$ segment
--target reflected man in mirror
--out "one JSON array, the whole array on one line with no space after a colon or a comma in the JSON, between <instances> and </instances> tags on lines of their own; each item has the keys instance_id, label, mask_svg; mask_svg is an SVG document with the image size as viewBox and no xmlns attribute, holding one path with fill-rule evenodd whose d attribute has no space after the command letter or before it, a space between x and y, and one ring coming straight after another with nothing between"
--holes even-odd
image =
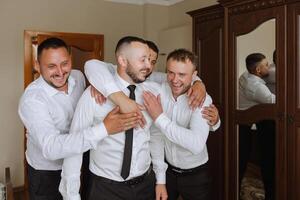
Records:
<instances>
[{"instance_id":1,"label":"reflected man in mirror","mask_svg":"<svg viewBox=\"0 0 300 200\"><path fill-rule=\"evenodd\" d=\"M270 67L266 58L262 53L254 53L247 56L246 63L247 71L243 73L239 79L239 107L241 110L245 110L259 104L274 104L276 97L267 86L264 78L268 78ZM265 190L265 200L274 200L274 187L275 165L275 122L272 120L263 120L256 123L256 128L260 159L260 168ZM239 174L240 186L247 167L247 163L249 159L252 145L251 143L252 139L253 129L250 125L239 125Z\"/></svg>"}]
</instances>

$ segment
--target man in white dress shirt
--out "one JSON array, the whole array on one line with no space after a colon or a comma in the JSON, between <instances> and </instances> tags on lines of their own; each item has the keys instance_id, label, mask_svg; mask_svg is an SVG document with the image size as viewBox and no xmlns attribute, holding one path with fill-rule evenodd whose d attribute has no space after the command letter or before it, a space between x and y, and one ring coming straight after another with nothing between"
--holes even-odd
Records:
<instances>
[{"instance_id":1,"label":"man in white dress shirt","mask_svg":"<svg viewBox=\"0 0 300 200\"><path fill-rule=\"evenodd\" d=\"M247 72L242 74L239 80L239 107L241 110L245 110L259 104L275 104L276 97L270 90L263 79L269 76L269 69L270 67L266 58L262 53L254 53L247 56L246 61ZM260 148L260 162L261 172L265 190L265 200L274 200L275 154L275 124L273 120L263 120L256 123L258 138L258 144ZM251 125L241 125L239 127L239 166L240 164L239 171L240 184L246 170L248 160L250 156L252 136Z\"/></svg>"},{"instance_id":2,"label":"man in white dress shirt","mask_svg":"<svg viewBox=\"0 0 300 200\"><path fill-rule=\"evenodd\" d=\"M101 137L101 132L118 132L123 129L122 125L137 121L135 113L127 114L119 114L117 109L110 113L106 119L106 123L99 123L92 127L90 127L77 134L68 134L74 111L78 100L85 88L85 80L83 75L80 71L72 70L71 56L69 51L69 47L61 39L55 38L49 38L41 43L38 47L38 59L36 65L36 70L40 73L40 77L29 85L22 96L19 103L19 115L27 130L27 140L26 159L28 163L29 191L31 200L57 200L62 198L58 190L62 166L63 158L73 154L83 152L96 146ZM126 128L131 128L133 125Z\"/></svg>"},{"instance_id":3,"label":"man in white dress shirt","mask_svg":"<svg viewBox=\"0 0 300 200\"><path fill-rule=\"evenodd\" d=\"M210 195L210 185L211 179L208 170L208 154L206 146L206 142L209 132L209 126L206 119L201 116L201 109L198 108L193 111L189 107L188 100L186 93L191 86L192 80L192 76L197 73L195 65L196 60L193 53L185 49L177 49L170 53L167 58L167 82L163 83L161 94L158 98L149 92L144 92L144 103L148 112L157 126L164 135L165 151L165 159L168 164L166 176L166 182L168 195L168 199L172 200L176 200L180 194L184 200L208 200ZM210 105L212 101L209 95L205 99L204 106Z\"/></svg>"},{"instance_id":4,"label":"man in white dress shirt","mask_svg":"<svg viewBox=\"0 0 300 200\"><path fill-rule=\"evenodd\" d=\"M114 135L102 134L102 138L97 147L90 152L90 161L91 181L89 185L88 200L114 199L115 200L142 200L155 199L155 183L156 189L157 199L166 199L165 178L165 174L166 166L163 160L162 143L161 134L156 130L152 129L152 136L150 139L150 129L152 121L149 115L143 111L144 118L147 122L144 127L125 132L124 131ZM108 85L114 83L128 96L132 97L132 88L134 88L135 100L139 105L143 103L142 95L144 90L149 90L156 94L160 91L160 86L150 82L144 82L149 71L150 67L148 46L144 40L136 37L129 36L121 39L118 43L116 49L116 57L118 65L117 71L114 75L112 82L108 82ZM90 94L90 90L88 88L82 96L76 109L71 127L71 132L76 132L101 122L108 112L112 110L115 106L109 99L101 106L95 103ZM80 169L82 156L78 155L72 157L66 158L63 165L62 180L60 186L60 191L65 199L75 200L80 199L78 192L80 184ZM130 134L132 136L131 143L132 147L128 148L127 138ZM150 167L152 161L156 177L156 182L154 174ZM125 167L128 160L127 155L130 155L129 168ZM127 154L129 148L131 153ZM127 173L122 172L127 171Z\"/></svg>"}]
</instances>

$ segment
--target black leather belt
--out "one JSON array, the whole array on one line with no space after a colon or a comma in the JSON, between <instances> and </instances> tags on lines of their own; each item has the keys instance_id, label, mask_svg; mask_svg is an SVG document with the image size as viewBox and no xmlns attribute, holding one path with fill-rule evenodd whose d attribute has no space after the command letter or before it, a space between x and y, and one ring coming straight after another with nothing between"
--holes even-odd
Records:
<instances>
[{"instance_id":1,"label":"black leather belt","mask_svg":"<svg viewBox=\"0 0 300 200\"><path fill-rule=\"evenodd\" d=\"M152 171L152 169L150 169L146 171L143 175L133 178L129 180L119 182L119 181L112 180L104 177L98 176L92 173L91 172L92 176L93 176L97 179L104 182L111 184L124 185L130 185L128 186L136 185L144 181L145 177L147 177Z\"/></svg>"},{"instance_id":2,"label":"black leather belt","mask_svg":"<svg viewBox=\"0 0 300 200\"><path fill-rule=\"evenodd\" d=\"M167 162L168 166L167 172L168 171L176 175L190 175L195 173L203 169L207 169L208 168L208 164L206 163L197 167L188 169L184 169L178 168L174 166L173 166Z\"/></svg>"}]
</instances>

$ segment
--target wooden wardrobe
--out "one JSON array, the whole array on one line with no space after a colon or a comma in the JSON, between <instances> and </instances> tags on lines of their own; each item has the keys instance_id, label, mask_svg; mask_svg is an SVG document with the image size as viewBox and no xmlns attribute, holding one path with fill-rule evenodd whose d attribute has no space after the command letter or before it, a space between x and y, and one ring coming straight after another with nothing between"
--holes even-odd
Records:
<instances>
[{"instance_id":1,"label":"wooden wardrobe","mask_svg":"<svg viewBox=\"0 0 300 200\"><path fill-rule=\"evenodd\" d=\"M211 168L214 178L213 199L239 200L239 137L238 126L245 124L254 124L263 120L272 120L275 124L275 175L275 200L300 200L300 194L300 85L300 0L218 0L220 4L189 12L193 19L193 48L199 59L199 72L206 85L208 92L212 97L219 110L222 121L222 128L216 133L210 134L208 145ZM271 35L267 34L261 38L253 37L245 46L266 53L266 49L276 48L276 81L275 86L276 104L259 104L248 109L244 110L239 109L238 83L242 68L240 60L245 52L241 47L242 39L249 38L247 34L265 30L267 26L273 27L274 31ZM275 44L267 47L261 45L273 39ZM270 55L270 51L266 54Z\"/></svg>"}]
</instances>

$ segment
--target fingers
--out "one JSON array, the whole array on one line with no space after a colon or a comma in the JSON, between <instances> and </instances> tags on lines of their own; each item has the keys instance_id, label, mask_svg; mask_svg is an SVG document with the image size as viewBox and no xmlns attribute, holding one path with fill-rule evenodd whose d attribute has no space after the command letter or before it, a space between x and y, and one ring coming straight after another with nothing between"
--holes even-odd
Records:
<instances>
[{"instance_id":1,"label":"fingers","mask_svg":"<svg viewBox=\"0 0 300 200\"><path fill-rule=\"evenodd\" d=\"M117 107L113 108L112 112L111 110L109 114L115 114L119 113L120 109L120 107L119 106L115 106Z\"/></svg>"},{"instance_id":2,"label":"fingers","mask_svg":"<svg viewBox=\"0 0 300 200\"><path fill-rule=\"evenodd\" d=\"M138 108L142 111L147 109L142 105L137 103Z\"/></svg>"},{"instance_id":3,"label":"fingers","mask_svg":"<svg viewBox=\"0 0 300 200\"><path fill-rule=\"evenodd\" d=\"M200 98L196 97L197 96L192 96L191 99L190 107L193 111L194 110L199 106L201 102Z\"/></svg>"},{"instance_id":4,"label":"fingers","mask_svg":"<svg viewBox=\"0 0 300 200\"><path fill-rule=\"evenodd\" d=\"M187 96L190 97L190 95L191 95L193 90L191 89L193 88L189 88L189 90L187 92Z\"/></svg>"},{"instance_id":5,"label":"fingers","mask_svg":"<svg viewBox=\"0 0 300 200\"><path fill-rule=\"evenodd\" d=\"M91 95L94 99L95 95L95 90L96 90L92 85L90 89Z\"/></svg>"}]
</instances>

